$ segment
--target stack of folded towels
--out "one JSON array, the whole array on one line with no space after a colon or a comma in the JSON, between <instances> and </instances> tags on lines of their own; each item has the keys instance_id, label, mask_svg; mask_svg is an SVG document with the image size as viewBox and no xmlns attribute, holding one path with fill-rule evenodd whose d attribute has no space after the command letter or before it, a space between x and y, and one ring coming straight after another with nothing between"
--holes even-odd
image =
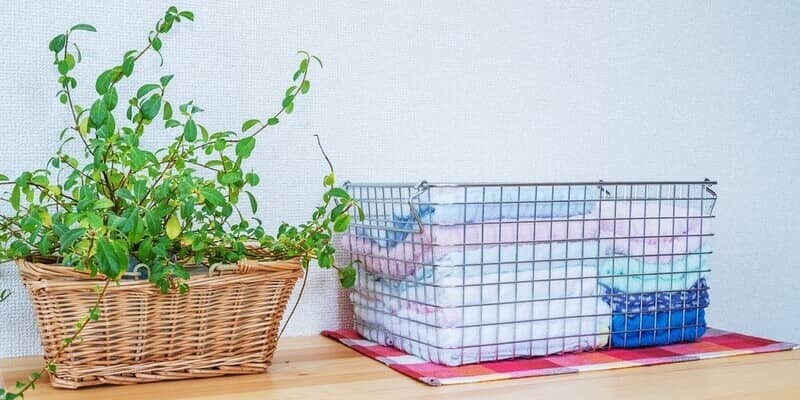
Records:
<instances>
[{"instance_id":1,"label":"stack of folded towels","mask_svg":"<svg viewBox=\"0 0 800 400\"><path fill-rule=\"evenodd\" d=\"M659 345L696 340L706 331L705 310L709 303L708 287L706 281L710 248L705 234L711 231L710 220L702 217L701 210L661 204L657 201L625 201L621 202L603 202L599 208L601 245L609 256L601 260L598 266L600 296L612 307L610 347L635 347Z\"/></svg>"},{"instance_id":2,"label":"stack of folded towels","mask_svg":"<svg viewBox=\"0 0 800 400\"><path fill-rule=\"evenodd\" d=\"M344 238L344 245L363 266L355 289L351 294L359 332L368 339L395 347L428 360L448 365L612 347L632 347L695 340L705 331L703 308L709 303L705 276L707 255L701 250L702 236L691 236L708 229L699 215L693 216L686 208L654 206L645 201L599 201L599 191L567 186L514 188L436 188L413 213L399 204L392 212L391 230L363 228ZM417 217L423 222L423 232L415 233Z\"/></svg>"}]
</instances>

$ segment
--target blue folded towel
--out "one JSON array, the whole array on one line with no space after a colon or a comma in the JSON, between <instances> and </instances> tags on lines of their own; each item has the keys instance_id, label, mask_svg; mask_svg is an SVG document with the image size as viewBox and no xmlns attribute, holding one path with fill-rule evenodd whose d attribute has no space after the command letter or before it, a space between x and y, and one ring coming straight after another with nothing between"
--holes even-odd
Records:
<instances>
[{"instance_id":1,"label":"blue folded towel","mask_svg":"<svg viewBox=\"0 0 800 400\"><path fill-rule=\"evenodd\" d=\"M632 313L676 310L698 308L706 308L709 304L709 291L705 278L701 278L692 285L688 290L655 292L630 294L601 284L600 289L603 300L612 307L612 311L616 313Z\"/></svg>"},{"instance_id":2,"label":"blue folded towel","mask_svg":"<svg viewBox=\"0 0 800 400\"><path fill-rule=\"evenodd\" d=\"M670 344L674 343L695 341L705 333L706 329L705 313L703 308L697 309L679 310L656 312L634 313L616 313L612 314L611 331L611 348L628 348Z\"/></svg>"}]
</instances>

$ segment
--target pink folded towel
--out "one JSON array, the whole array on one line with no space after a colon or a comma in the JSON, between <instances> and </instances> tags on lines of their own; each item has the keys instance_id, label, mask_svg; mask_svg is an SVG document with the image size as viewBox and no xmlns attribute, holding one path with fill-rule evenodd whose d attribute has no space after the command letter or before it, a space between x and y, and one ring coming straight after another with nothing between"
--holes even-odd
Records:
<instances>
[{"instance_id":1,"label":"pink folded towel","mask_svg":"<svg viewBox=\"0 0 800 400\"><path fill-rule=\"evenodd\" d=\"M579 240L598 237L598 222L586 220L584 215L569 220L503 221L486 222L482 224L472 224L448 226L434 225L426 227L424 233L410 234L402 241L390 246L381 246L378 241L353 235L345 235L342 240L342 246L356 256L371 271L394 277L401 277L414 274L415 268L421 264L429 264L444 257L448 253L470 249L483 245L488 246L498 245L503 246L523 243L574 240ZM520 255L520 260L530 260L530 255Z\"/></svg>"},{"instance_id":2,"label":"pink folded towel","mask_svg":"<svg viewBox=\"0 0 800 400\"><path fill-rule=\"evenodd\" d=\"M483 223L456 225L426 225L422 233L409 234L404 240L386 246L384 242L361 236L349 234L342 237L342 246L360 260L367 270L391 277L402 277L414 274L416 269L423 265L429 265L453 252L461 252L481 246L502 246L575 240L600 240L601 251L599 255L624 254L651 262L666 263L700 248L703 238L700 234L711 231L711 220L702 218L700 210L665 205L650 201L602 201L589 214L573 217L569 219L512 221L487 221ZM530 261L531 255L521 254L520 261Z\"/></svg>"},{"instance_id":3,"label":"pink folded towel","mask_svg":"<svg viewBox=\"0 0 800 400\"><path fill-rule=\"evenodd\" d=\"M682 257L686 254L700 249L702 240L708 242L708 238L700 235L711 231L711 219L702 217L701 210L661 205L656 202L633 202L617 202L605 201L586 218L599 220L600 244L610 249L616 254L622 254L641 259L649 263L669 263L676 257Z\"/></svg>"}]
</instances>

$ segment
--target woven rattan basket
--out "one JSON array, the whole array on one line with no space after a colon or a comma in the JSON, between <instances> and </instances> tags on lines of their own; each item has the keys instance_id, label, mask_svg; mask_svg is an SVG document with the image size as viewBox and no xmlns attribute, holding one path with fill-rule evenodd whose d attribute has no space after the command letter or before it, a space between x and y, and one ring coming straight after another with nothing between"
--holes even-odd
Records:
<instances>
[{"instance_id":1,"label":"woven rattan basket","mask_svg":"<svg viewBox=\"0 0 800 400\"><path fill-rule=\"evenodd\" d=\"M192 276L189 292L183 295L176 293L163 294L148 281L122 281L119 287L112 283L100 305L101 313L100 320L89 323L78 339L64 351L56 362L56 371L49 376L53 387L76 388L106 384L126 384L238 374L264 373L269 366L276 346L279 327L288 299L297 280L304 273L298 261L278 261L262 262L245 260L239 262L232 271L214 276ZM71 268L29 260L17 260L22 278L29 291L36 315L46 358L54 356L62 340L75 332L75 326L94 304L97 298L95 288L101 281Z\"/></svg>"}]
</instances>

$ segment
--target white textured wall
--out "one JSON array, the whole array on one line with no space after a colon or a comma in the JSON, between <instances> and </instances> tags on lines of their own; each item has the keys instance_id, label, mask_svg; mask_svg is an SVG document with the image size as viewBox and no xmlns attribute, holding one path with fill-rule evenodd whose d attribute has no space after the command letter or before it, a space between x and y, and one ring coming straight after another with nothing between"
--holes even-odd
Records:
<instances>
[{"instance_id":1,"label":"white textured wall","mask_svg":"<svg viewBox=\"0 0 800 400\"><path fill-rule=\"evenodd\" d=\"M294 115L260 140L253 167L262 174L260 215L272 227L281 220L302 222L317 200L325 166L310 135L320 133L339 175L355 181L464 180L523 181L716 178L720 180L711 319L713 326L800 342L800 270L795 243L800 234L797 206L800 165L800 2L598 2L508 3L455 1L349 2L280 2L244 1L183 4L197 13L195 24L182 24L165 39L165 64L160 71L153 56L137 66L137 76L152 80L167 72L177 74L169 89L174 100L195 99L206 111L201 118L213 128L237 128L244 119L262 116L276 108L296 64L296 49L307 49L323 57L325 70L312 70L312 94L299 101ZM76 97L88 100L95 74L118 61L126 50L142 46L146 32L169 3L122 1L5 2L0 13L0 169L10 175L43 165L56 146L55 139L67 119L66 110L55 100L56 84L47 42L57 31L79 22L94 23L100 33L78 35L86 61L78 67L84 90ZM350 317L332 274L314 273L296 319L291 323L289 334L306 335L348 323ZM0 307L0 357L40 352L31 314L13 268L0 268L0 287L13 287L15 295ZM120 89L136 90L131 82Z\"/></svg>"}]
</instances>

